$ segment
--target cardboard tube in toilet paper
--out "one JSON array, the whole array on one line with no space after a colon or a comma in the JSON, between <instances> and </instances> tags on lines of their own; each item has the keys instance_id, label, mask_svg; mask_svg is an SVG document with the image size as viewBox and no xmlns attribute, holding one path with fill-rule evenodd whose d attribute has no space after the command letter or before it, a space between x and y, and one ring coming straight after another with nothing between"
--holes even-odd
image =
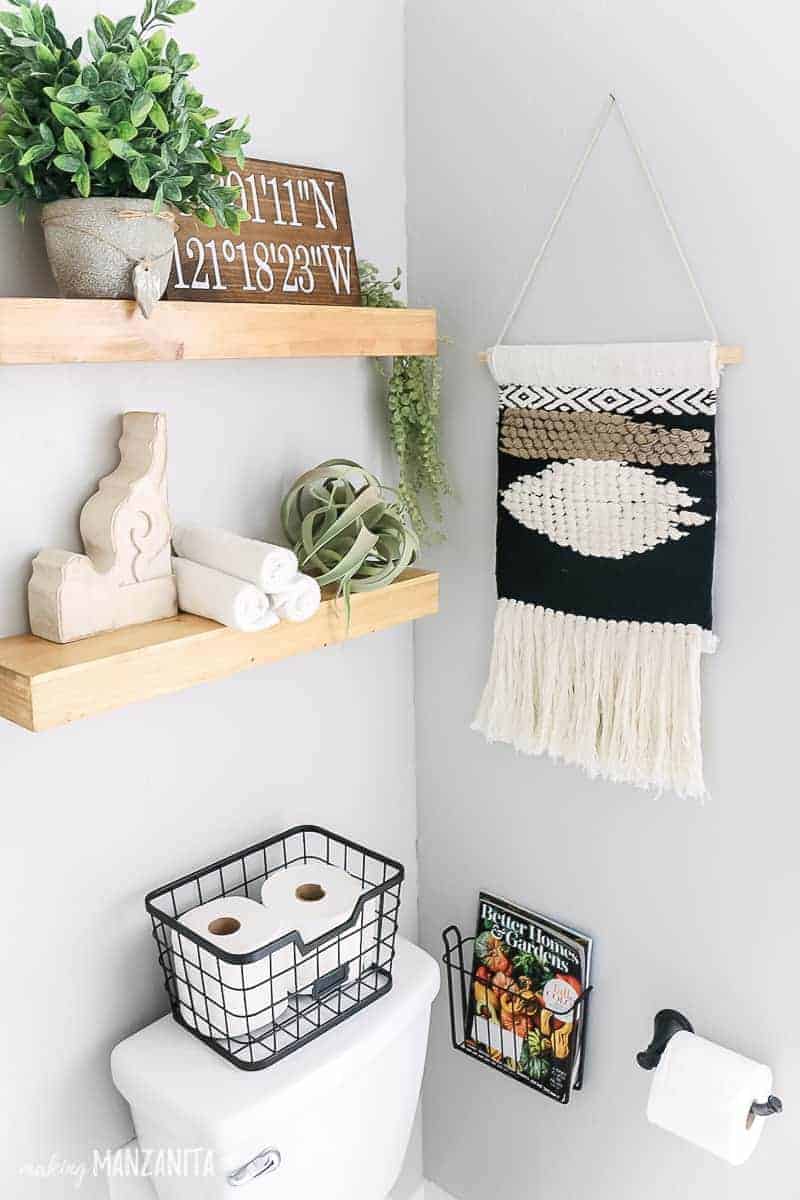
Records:
<instances>
[{"instance_id":1,"label":"cardboard tube in toilet paper","mask_svg":"<svg viewBox=\"0 0 800 1200\"><path fill-rule=\"evenodd\" d=\"M252 963L234 964L225 962L173 929L172 934L173 958L182 1015L190 1026L206 1036L215 1038L240 1037L269 1026L279 1019L286 1007L288 991L293 984L290 969L293 959L291 949L281 949ZM179 918L182 925L224 951L234 954L246 954L264 947L279 935L264 905L244 897L233 896L215 899L190 910Z\"/></svg>"},{"instance_id":2,"label":"cardboard tube in toilet paper","mask_svg":"<svg viewBox=\"0 0 800 1200\"><path fill-rule=\"evenodd\" d=\"M261 900L274 925L281 927L286 932L297 931L306 945L328 933L350 918L361 895L371 888L341 869L325 863L311 862L294 864L271 874L262 885ZM344 965L348 965L348 976L360 972L359 958L376 938L377 925L374 921L378 901L372 900L364 907L364 919L357 919L352 931L304 956L297 952L297 990L301 991L313 985L317 979ZM362 932L362 925L372 920L372 924Z\"/></svg>"},{"instance_id":3,"label":"cardboard tube in toilet paper","mask_svg":"<svg viewBox=\"0 0 800 1200\"><path fill-rule=\"evenodd\" d=\"M765 1102L772 1088L772 1073L770 1068L714 1043L681 1030L670 1039L653 1077L647 1111L650 1122L706 1150L733 1165L741 1165L750 1157L761 1135L764 1118L749 1116L752 1101Z\"/></svg>"}]
</instances>

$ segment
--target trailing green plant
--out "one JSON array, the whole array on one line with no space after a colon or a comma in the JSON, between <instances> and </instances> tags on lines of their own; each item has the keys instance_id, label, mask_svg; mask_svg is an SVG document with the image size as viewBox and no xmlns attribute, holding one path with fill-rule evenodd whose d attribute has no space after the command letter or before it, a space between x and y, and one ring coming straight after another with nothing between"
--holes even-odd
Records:
<instances>
[{"instance_id":1,"label":"trailing green plant","mask_svg":"<svg viewBox=\"0 0 800 1200\"><path fill-rule=\"evenodd\" d=\"M351 593L375 590L389 584L418 557L420 546L418 535L405 523L403 508L371 473L352 460L327 460L300 476L288 490L281 506L281 519L285 536L298 558L301 570L316 577L321 586L337 583L339 596L344 598L349 630Z\"/></svg>"},{"instance_id":2,"label":"trailing green plant","mask_svg":"<svg viewBox=\"0 0 800 1200\"><path fill-rule=\"evenodd\" d=\"M0 205L14 203L22 220L28 198L44 203L60 199L95 196L126 197L137 195L152 198L155 213L167 203L211 226L221 224L236 232L248 214L239 207L239 190L221 185L222 156L227 154L243 164L242 146L249 140L246 121L238 126L233 118L216 121L218 111L208 106L188 77L198 64L194 54L183 53L166 28L195 7L195 0L147 0L140 17L128 16L117 22L99 14L85 37L89 58L84 62L84 40L79 37L70 44L57 25L52 6L28 0L9 0L16 11L0 12Z\"/></svg>"},{"instance_id":3,"label":"trailing green plant","mask_svg":"<svg viewBox=\"0 0 800 1200\"><path fill-rule=\"evenodd\" d=\"M442 537L442 498L452 492L441 452L440 429L441 366L438 357L416 356L394 356L391 374L387 376L378 362L378 369L387 381L387 400L390 436L399 464L398 494L409 515L412 525L422 540L431 541ZM380 280L378 268L364 260L358 260L363 304L372 307L406 307L394 294L400 287L401 269L397 268L394 277L388 282Z\"/></svg>"},{"instance_id":4,"label":"trailing green plant","mask_svg":"<svg viewBox=\"0 0 800 1200\"><path fill-rule=\"evenodd\" d=\"M410 356L395 356L387 388L390 434L400 468L398 493L418 534L425 540L434 540L442 537L442 496L452 493L440 449L440 418L441 366L438 357Z\"/></svg>"}]
</instances>

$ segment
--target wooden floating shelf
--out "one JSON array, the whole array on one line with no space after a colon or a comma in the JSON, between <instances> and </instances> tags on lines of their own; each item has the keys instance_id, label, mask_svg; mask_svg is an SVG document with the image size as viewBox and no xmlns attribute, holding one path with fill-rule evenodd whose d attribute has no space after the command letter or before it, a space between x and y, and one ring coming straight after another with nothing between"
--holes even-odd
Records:
<instances>
[{"instance_id":1,"label":"wooden floating shelf","mask_svg":"<svg viewBox=\"0 0 800 1200\"><path fill-rule=\"evenodd\" d=\"M437 351L437 323L435 310L297 305L160 301L149 321L142 316L133 300L77 300L34 298L0 298L0 364L82 363L341 356L435 355Z\"/></svg>"},{"instance_id":2,"label":"wooden floating shelf","mask_svg":"<svg viewBox=\"0 0 800 1200\"><path fill-rule=\"evenodd\" d=\"M138 701L179 691L190 686L230 676L242 670L379 631L438 612L439 574L412 568L389 587L352 596L350 632L346 636L344 603L327 597L316 615L308 623L284 623L258 634L244 634L200 617L186 614L101 635L61 646L27 634L0 640L0 716L36 733Z\"/></svg>"}]
</instances>

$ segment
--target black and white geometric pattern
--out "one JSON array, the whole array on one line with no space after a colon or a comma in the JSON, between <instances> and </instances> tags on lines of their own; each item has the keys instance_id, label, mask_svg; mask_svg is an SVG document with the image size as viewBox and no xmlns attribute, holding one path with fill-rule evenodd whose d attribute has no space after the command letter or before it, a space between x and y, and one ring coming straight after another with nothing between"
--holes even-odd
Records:
<instances>
[{"instance_id":1,"label":"black and white geometric pattern","mask_svg":"<svg viewBox=\"0 0 800 1200\"><path fill-rule=\"evenodd\" d=\"M715 425L716 393L714 381L651 386L621 382L569 386L557 381L499 384L500 418L516 414L551 423L568 418L583 435L571 454L553 455L545 445L533 471L531 459L515 455L515 445L503 443L503 421L498 432L498 527L496 567L499 597L588 618L697 625L710 630L715 522ZM655 429L662 438L680 440L690 431L704 434L704 455L698 461L658 454L659 464L640 463L621 446L605 460L599 450L603 420L628 421L630 443L646 442ZM676 525L669 513L685 511Z\"/></svg>"},{"instance_id":2,"label":"black and white geometric pattern","mask_svg":"<svg viewBox=\"0 0 800 1200\"><path fill-rule=\"evenodd\" d=\"M715 426L719 375L714 344L627 343L616 346L495 347L491 364L499 390L496 568L498 598L492 654L487 681L473 727L488 739L583 766L591 775L696 796L704 794L700 713L700 665L703 654L714 650L712 592L716 507Z\"/></svg>"},{"instance_id":3,"label":"black and white geometric pattern","mask_svg":"<svg viewBox=\"0 0 800 1200\"><path fill-rule=\"evenodd\" d=\"M508 384L499 386L499 408L514 408L566 412L602 412L639 415L714 416L717 411L717 392L709 389L673 388L560 387L534 387L529 385Z\"/></svg>"}]
</instances>

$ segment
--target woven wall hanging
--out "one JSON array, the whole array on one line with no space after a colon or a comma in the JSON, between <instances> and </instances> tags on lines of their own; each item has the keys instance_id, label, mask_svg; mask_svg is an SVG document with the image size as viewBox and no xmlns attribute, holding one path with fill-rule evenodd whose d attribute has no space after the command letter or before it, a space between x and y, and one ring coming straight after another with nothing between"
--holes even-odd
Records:
<instances>
[{"instance_id":1,"label":"woven wall hanging","mask_svg":"<svg viewBox=\"0 0 800 1200\"><path fill-rule=\"evenodd\" d=\"M593 776L695 796L704 794L701 737L700 668L702 654L713 650L711 598L715 531L715 417L719 375L717 335L655 183L621 110L620 115L695 290L712 334L709 342L556 346L501 346L615 102L612 96L497 342L486 356L499 390L499 483L496 569L498 597L489 675L473 728L529 754L544 754L583 767Z\"/></svg>"}]
</instances>

